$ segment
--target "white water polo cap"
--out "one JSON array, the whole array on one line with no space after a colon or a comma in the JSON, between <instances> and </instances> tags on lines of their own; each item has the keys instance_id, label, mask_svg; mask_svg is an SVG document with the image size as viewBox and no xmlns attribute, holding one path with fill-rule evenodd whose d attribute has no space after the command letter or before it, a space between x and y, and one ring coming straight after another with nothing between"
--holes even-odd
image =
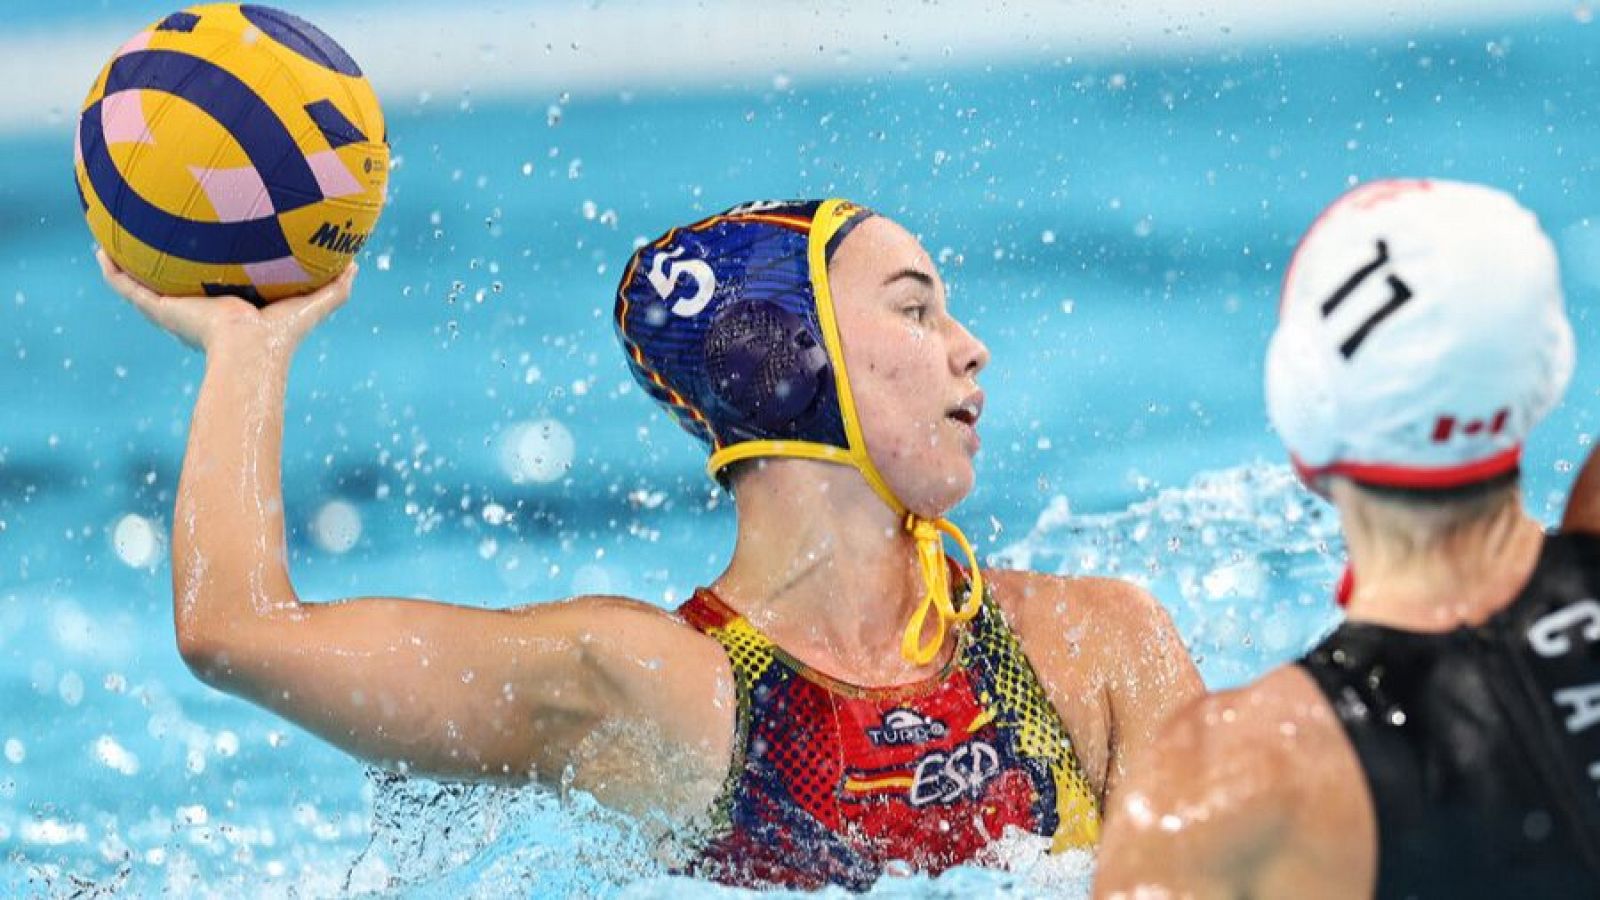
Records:
<instances>
[{"instance_id":1,"label":"white water polo cap","mask_svg":"<svg viewBox=\"0 0 1600 900\"><path fill-rule=\"evenodd\" d=\"M1508 194L1483 186L1445 181L1410 180L1372 182L1341 197L1315 221L1297 248L1283 284L1279 323L1269 349L1265 376L1269 416L1301 474L1314 487L1323 475L1340 475L1362 484L1424 490L1453 488L1477 483L1517 470L1525 435L1559 402L1574 365L1573 336L1564 308L1555 250L1533 215Z\"/></svg>"}]
</instances>

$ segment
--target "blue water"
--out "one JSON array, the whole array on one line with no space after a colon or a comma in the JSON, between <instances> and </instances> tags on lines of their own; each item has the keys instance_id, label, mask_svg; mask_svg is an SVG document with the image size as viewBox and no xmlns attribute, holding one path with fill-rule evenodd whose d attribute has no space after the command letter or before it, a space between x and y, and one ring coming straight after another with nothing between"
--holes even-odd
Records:
<instances>
[{"instance_id":1,"label":"blue water","mask_svg":"<svg viewBox=\"0 0 1600 900\"><path fill-rule=\"evenodd\" d=\"M503 606L604 589L670 605L718 572L733 543L729 504L703 477L698 449L632 387L608 324L618 265L641 237L751 197L847 195L897 217L921 236L952 286L954 306L993 349L979 488L954 517L995 560L1063 572L1111 572L1141 579L1167 603L1212 685L1233 684L1298 653L1333 621L1327 594L1338 551L1326 513L1288 478L1262 412L1261 365L1279 276L1293 241L1321 206L1355 179L1423 174L1488 181L1516 191L1559 238L1581 355L1572 393L1528 447L1527 497L1549 519L1596 429L1592 297L1600 282L1600 196L1592 188L1600 155L1595 28L1566 17L1504 28L1306 47L1249 48L1194 58L910 73L847 83L686 92L655 86L627 98L387 101L395 156L390 206L365 252L356 298L302 349L291 382L284 471L293 571L306 598L388 593ZM280 721L203 687L182 668L171 639L169 568L112 541L118 523L167 525L200 359L142 321L100 286L71 187L66 129L0 140L0 397L0 854L0 893L63 894L100 887L135 894L324 896L394 889L434 896L714 892L665 878L647 840L577 799L391 784ZM886 895L937 896L1082 890L1083 860L1008 875L976 870L884 883ZM573 436L571 468L552 483L515 483L500 462L503 437L522 422L554 419ZM346 552L318 540L310 523L333 503L360 518L360 537Z\"/></svg>"}]
</instances>

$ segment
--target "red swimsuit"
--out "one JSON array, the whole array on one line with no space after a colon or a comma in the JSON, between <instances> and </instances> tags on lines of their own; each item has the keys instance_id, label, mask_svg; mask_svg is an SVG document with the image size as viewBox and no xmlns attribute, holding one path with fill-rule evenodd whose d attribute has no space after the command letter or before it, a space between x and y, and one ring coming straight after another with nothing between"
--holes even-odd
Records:
<instances>
[{"instance_id":1,"label":"red swimsuit","mask_svg":"<svg viewBox=\"0 0 1600 900\"><path fill-rule=\"evenodd\" d=\"M974 860L980 850L1012 828L1055 838L1056 847L1093 845L1098 836L1098 807L1054 710L998 608L986 597L980 614L961 635L956 653L944 671L922 683L888 688L864 688L837 681L794 660L709 591L701 590L678 610L684 619L725 647L738 683L739 703L734 760L716 815L715 831L690 870L697 875L739 885L813 888L831 884L864 890L895 860L931 873Z\"/></svg>"}]
</instances>

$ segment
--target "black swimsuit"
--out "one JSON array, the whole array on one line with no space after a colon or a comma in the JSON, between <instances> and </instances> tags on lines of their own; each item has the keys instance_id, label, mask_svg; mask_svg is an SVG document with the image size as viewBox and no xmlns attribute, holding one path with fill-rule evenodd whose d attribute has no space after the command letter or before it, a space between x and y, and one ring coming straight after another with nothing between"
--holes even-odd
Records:
<instances>
[{"instance_id":1,"label":"black swimsuit","mask_svg":"<svg viewBox=\"0 0 1600 900\"><path fill-rule=\"evenodd\" d=\"M1365 771L1376 814L1379 851L1377 893L1379 897L1600 897L1600 599L1600 537L1570 534L1547 537L1536 569L1518 598L1483 625L1439 634L1410 632L1364 623L1345 623L1301 662L1337 713Z\"/></svg>"}]
</instances>

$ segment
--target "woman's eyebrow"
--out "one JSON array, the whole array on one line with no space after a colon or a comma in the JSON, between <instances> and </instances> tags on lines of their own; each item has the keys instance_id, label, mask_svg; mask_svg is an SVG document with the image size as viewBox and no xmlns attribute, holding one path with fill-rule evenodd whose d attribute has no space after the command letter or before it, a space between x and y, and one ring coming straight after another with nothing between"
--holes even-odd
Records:
<instances>
[{"instance_id":1,"label":"woman's eyebrow","mask_svg":"<svg viewBox=\"0 0 1600 900\"><path fill-rule=\"evenodd\" d=\"M910 279L931 290L934 286L934 280L932 276L920 270L908 267L895 271L884 280L883 285L887 286L901 279Z\"/></svg>"}]
</instances>

